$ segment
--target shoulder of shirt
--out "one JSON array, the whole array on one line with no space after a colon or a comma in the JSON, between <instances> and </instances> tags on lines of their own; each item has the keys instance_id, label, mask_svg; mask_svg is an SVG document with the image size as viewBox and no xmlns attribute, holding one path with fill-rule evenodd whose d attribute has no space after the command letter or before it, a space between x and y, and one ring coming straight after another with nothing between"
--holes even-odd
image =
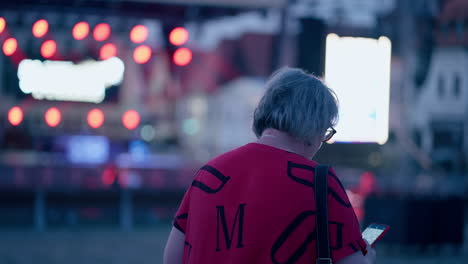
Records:
<instances>
[{"instance_id":1,"label":"shoulder of shirt","mask_svg":"<svg viewBox=\"0 0 468 264\"><path fill-rule=\"evenodd\" d=\"M239 147L223 153L213 158L204 164L207 165L212 166L216 166L216 164L230 161L231 160L234 158L239 157L239 156L244 153L240 153L245 151L247 145L245 145Z\"/></svg>"},{"instance_id":2,"label":"shoulder of shirt","mask_svg":"<svg viewBox=\"0 0 468 264\"><path fill-rule=\"evenodd\" d=\"M223 163L233 161L231 160L237 158L244 154L243 152L248 149L249 144L244 145L231 150L223 153L213 158L204 164L202 167L209 166L215 167L215 168L219 165ZM325 164L321 164L313 160L311 160L293 153L289 153L292 154L286 159L289 161L301 164L310 166L314 168L319 165L329 165L328 176L331 177L341 184L340 180L337 175L334 169L331 165Z\"/></svg>"}]
</instances>

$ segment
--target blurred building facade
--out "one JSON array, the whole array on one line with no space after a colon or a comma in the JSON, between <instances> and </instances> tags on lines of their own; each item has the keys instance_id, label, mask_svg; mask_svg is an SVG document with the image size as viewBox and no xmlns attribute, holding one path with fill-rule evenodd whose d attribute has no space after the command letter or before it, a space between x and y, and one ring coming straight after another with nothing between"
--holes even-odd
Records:
<instances>
[{"instance_id":1,"label":"blurred building facade","mask_svg":"<svg viewBox=\"0 0 468 264\"><path fill-rule=\"evenodd\" d=\"M422 55L422 57L429 56L426 73L420 86L415 87L415 91L410 108L412 129L413 136L417 145L430 156L435 170L441 170L450 175L466 176L468 159L468 106L468 53L466 49L468 42L468 26L466 22L468 18L468 1L446 1L440 6L439 11L432 17L433 23L429 33L433 36L428 40L433 43L429 45L431 54Z\"/></svg>"}]
</instances>

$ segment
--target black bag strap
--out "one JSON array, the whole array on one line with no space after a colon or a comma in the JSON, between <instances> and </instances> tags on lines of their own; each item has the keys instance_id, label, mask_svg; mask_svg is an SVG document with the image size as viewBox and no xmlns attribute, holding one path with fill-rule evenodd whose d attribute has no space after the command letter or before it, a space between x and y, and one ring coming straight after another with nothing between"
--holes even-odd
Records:
<instances>
[{"instance_id":1,"label":"black bag strap","mask_svg":"<svg viewBox=\"0 0 468 264\"><path fill-rule=\"evenodd\" d=\"M328 206L328 172L329 166L325 165L317 165L315 169L315 196L317 211L317 223L316 227L317 233L317 255L318 257L316 263L319 264L332 264L329 243Z\"/></svg>"}]
</instances>

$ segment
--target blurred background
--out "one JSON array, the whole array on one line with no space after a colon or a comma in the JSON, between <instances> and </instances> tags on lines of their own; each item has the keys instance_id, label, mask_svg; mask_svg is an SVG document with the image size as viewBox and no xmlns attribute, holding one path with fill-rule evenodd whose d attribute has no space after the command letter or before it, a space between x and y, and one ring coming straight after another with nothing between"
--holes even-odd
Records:
<instances>
[{"instance_id":1,"label":"blurred background","mask_svg":"<svg viewBox=\"0 0 468 264\"><path fill-rule=\"evenodd\" d=\"M217 155L256 139L250 129L253 110L264 91L264 84L270 73L282 66L300 67L323 78L340 98L340 118L335 141L322 147L315 160L333 165L341 178L363 228L373 221L388 224L392 229L378 245L379 263L468 263L468 0L255 0L35 0L2 0L0 8L0 263L162 263L162 253L175 211L196 170Z\"/></svg>"}]
</instances>

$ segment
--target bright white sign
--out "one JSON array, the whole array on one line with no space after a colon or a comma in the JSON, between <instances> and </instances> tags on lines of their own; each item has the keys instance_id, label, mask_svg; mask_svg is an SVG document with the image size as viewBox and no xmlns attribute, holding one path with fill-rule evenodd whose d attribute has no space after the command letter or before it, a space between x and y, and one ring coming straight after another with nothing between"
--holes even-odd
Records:
<instances>
[{"instance_id":1,"label":"bright white sign","mask_svg":"<svg viewBox=\"0 0 468 264\"><path fill-rule=\"evenodd\" d=\"M104 61L87 61L77 64L67 61L43 61L26 59L20 62L18 69L19 85L21 91L27 94L31 94L36 99L89 102L98 103L104 101L106 88L122 83L125 68L124 63L117 56Z\"/></svg>"},{"instance_id":2,"label":"bright white sign","mask_svg":"<svg viewBox=\"0 0 468 264\"><path fill-rule=\"evenodd\" d=\"M391 48L391 41L384 36L377 39L349 37L340 37L335 34L328 34L326 41L325 82L337 94L340 106L339 115L339 122L336 129L338 133L333 137L333 141L344 142L375 142L383 145L388 140L389 120L390 78Z\"/></svg>"}]
</instances>

